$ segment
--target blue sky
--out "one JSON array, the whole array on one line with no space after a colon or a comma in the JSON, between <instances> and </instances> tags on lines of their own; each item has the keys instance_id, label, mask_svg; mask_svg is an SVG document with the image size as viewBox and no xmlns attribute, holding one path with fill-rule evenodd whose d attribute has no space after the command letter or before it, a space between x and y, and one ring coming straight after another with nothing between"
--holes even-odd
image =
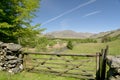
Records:
<instances>
[{"instance_id":1,"label":"blue sky","mask_svg":"<svg viewBox=\"0 0 120 80\"><path fill-rule=\"evenodd\" d=\"M36 16L33 20L32 24L40 23L41 24L40 28L46 28L45 33L48 32L56 31L67 30L72 30L78 32L89 32L96 33L113 30L120 28L120 0L41 0L40 5L39 11L35 13L36 15Z\"/></svg>"}]
</instances>

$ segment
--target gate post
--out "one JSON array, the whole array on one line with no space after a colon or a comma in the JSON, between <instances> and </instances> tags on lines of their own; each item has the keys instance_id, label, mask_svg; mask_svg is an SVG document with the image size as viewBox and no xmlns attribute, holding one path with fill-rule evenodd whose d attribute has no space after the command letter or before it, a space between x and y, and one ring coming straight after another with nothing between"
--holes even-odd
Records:
<instances>
[{"instance_id":1,"label":"gate post","mask_svg":"<svg viewBox=\"0 0 120 80\"><path fill-rule=\"evenodd\" d=\"M106 49L102 49L100 53L96 53L96 80L105 80L106 72L106 59L108 51L108 47L107 45Z\"/></svg>"},{"instance_id":2,"label":"gate post","mask_svg":"<svg viewBox=\"0 0 120 80\"><path fill-rule=\"evenodd\" d=\"M100 53L96 53L96 80L100 80L100 55L101 57Z\"/></svg>"},{"instance_id":3,"label":"gate post","mask_svg":"<svg viewBox=\"0 0 120 80\"><path fill-rule=\"evenodd\" d=\"M103 50L102 58L102 62L101 67L102 65L101 74L101 80L105 80L106 70L106 59L108 51L108 45L105 50Z\"/></svg>"},{"instance_id":4,"label":"gate post","mask_svg":"<svg viewBox=\"0 0 120 80\"><path fill-rule=\"evenodd\" d=\"M26 63L28 55L27 53L23 53L24 56L23 63L24 70L26 70Z\"/></svg>"}]
</instances>

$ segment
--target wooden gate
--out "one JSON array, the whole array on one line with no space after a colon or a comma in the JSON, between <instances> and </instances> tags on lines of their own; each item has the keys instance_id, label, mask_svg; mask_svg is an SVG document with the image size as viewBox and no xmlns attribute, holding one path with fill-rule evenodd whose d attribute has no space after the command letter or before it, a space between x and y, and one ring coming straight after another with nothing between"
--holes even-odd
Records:
<instances>
[{"instance_id":1,"label":"wooden gate","mask_svg":"<svg viewBox=\"0 0 120 80\"><path fill-rule=\"evenodd\" d=\"M55 53L37 52L24 52L25 55L24 60L24 64L25 70L29 71L30 72L46 73L45 74L49 73L60 76L65 76L77 78L85 80L85 79L92 80L104 80L105 78L105 73L104 73L106 68L101 68L103 67L102 66L104 67L106 65L105 61L106 53L107 52L105 48L105 51L102 50L101 52L94 54L73 54L75 53L71 54ZM102 77L104 78L101 78Z\"/></svg>"}]
</instances>

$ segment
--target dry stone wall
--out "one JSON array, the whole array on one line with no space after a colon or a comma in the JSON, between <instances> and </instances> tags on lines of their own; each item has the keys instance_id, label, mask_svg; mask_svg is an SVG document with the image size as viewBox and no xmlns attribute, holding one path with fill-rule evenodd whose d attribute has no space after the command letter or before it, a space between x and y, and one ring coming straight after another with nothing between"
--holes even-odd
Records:
<instances>
[{"instance_id":1,"label":"dry stone wall","mask_svg":"<svg viewBox=\"0 0 120 80\"><path fill-rule=\"evenodd\" d=\"M23 54L20 52L22 52L21 49L22 47L20 45L12 43L6 43L0 42L0 70L7 71L13 74L20 72L23 70Z\"/></svg>"},{"instance_id":2,"label":"dry stone wall","mask_svg":"<svg viewBox=\"0 0 120 80\"><path fill-rule=\"evenodd\" d=\"M107 63L109 67L109 69L107 73L107 80L120 80L120 55L118 56L108 56L107 59Z\"/></svg>"}]
</instances>

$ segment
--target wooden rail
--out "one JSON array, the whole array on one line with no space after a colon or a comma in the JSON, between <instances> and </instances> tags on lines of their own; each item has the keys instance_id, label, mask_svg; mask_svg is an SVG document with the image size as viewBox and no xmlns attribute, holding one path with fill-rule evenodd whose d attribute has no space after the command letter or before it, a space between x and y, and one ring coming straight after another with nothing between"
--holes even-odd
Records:
<instances>
[{"instance_id":1,"label":"wooden rail","mask_svg":"<svg viewBox=\"0 0 120 80\"><path fill-rule=\"evenodd\" d=\"M75 56L88 57L95 57L100 55L94 54L85 54L87 53L77 54L73 53L71 54L67 54L59 53L61 54L57 53L53 53L41 52L22 52L26 55L30 54L39 55L50 55L63 56Z\"/></svg>"}]
</instances>

